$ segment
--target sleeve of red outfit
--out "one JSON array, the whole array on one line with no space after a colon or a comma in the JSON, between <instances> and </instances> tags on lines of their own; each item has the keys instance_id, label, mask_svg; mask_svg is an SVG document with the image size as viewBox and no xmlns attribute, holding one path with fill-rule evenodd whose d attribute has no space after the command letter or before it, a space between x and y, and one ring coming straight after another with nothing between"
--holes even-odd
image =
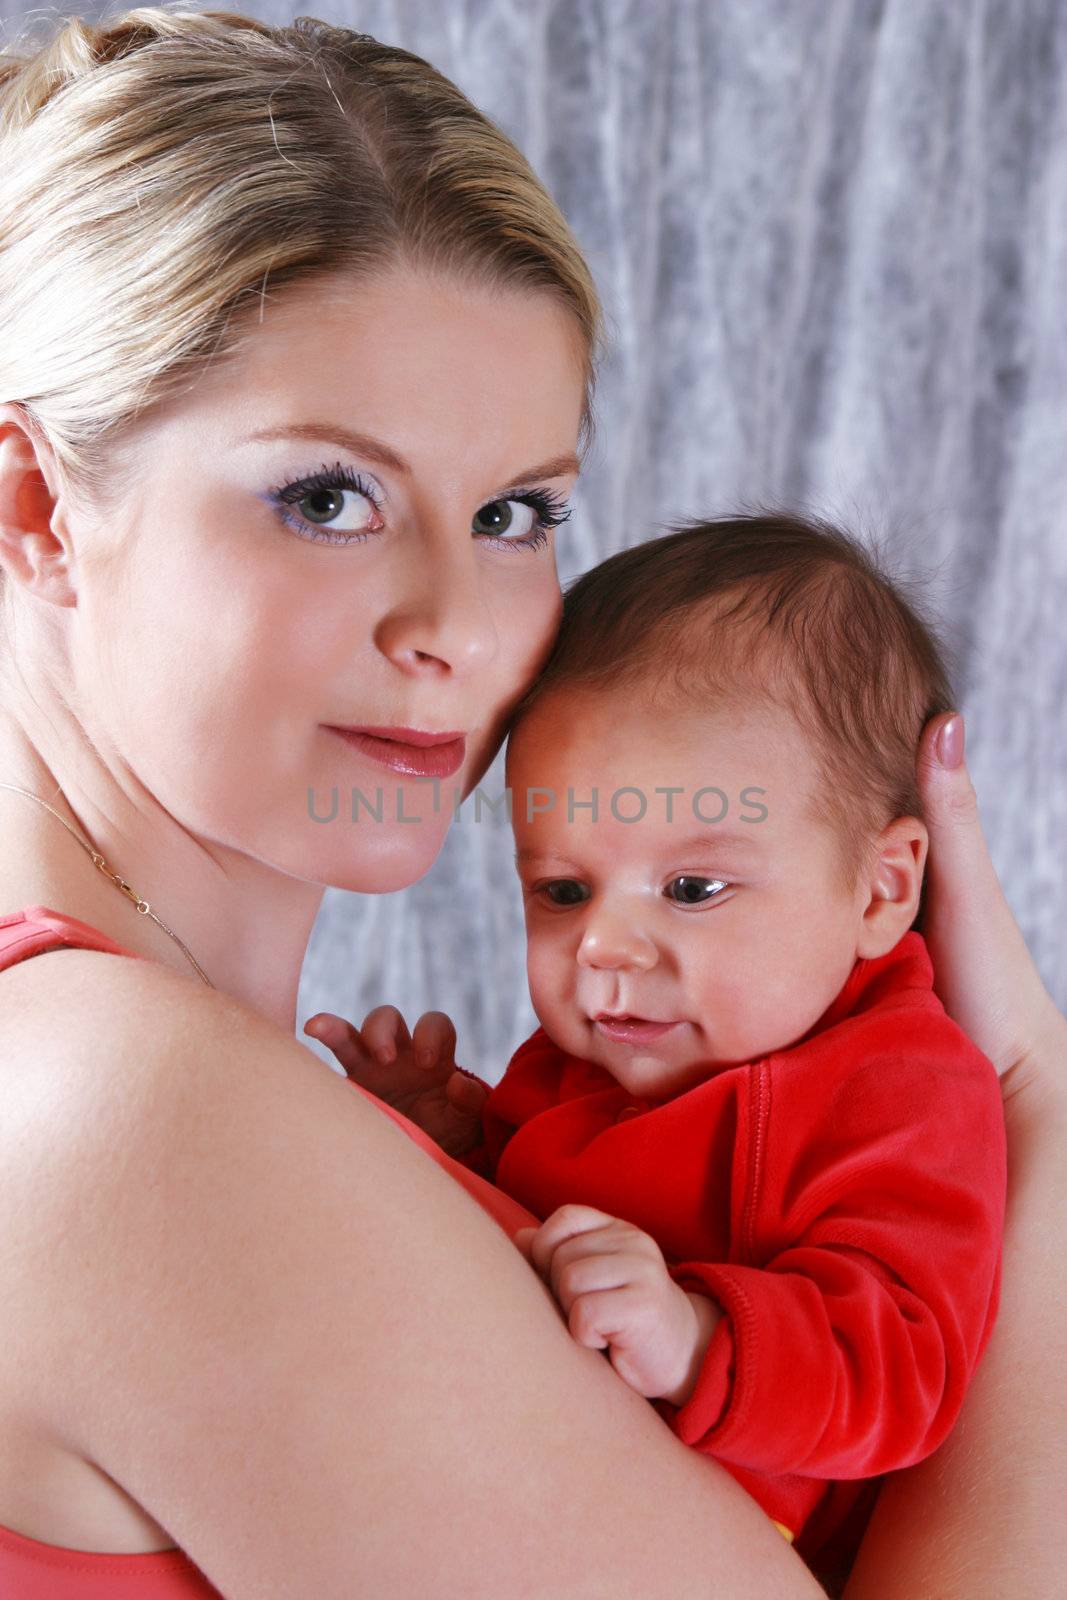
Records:
<instances>
[{"instance_id":1,"label":"sleeve of red outfit","mask_svg":"<svg viewBox=\"0 0 1067 1600\"><path fill-rule=\"evenodd\" d=\"M658 1406L683 1442L756 1471L834 1478L869 1477L922 1460L940 1444L954 1423L997 1312L1006 1185L1006 1154L1001 1093L995 1071L947 1018L898 1019L870 1019L855 1043L862 1051L862 1066L808 1052L803 1075L774 1070L775 1057L754 1065L737 1147L748 1151L746 1176L735 1196L735 1228L740 1237L729 1263L685 1262L671 1268L677 1282L716 1301L725 1313L713 1333L693 1394L683 1407Z\"/></svg>"}]
</instances>

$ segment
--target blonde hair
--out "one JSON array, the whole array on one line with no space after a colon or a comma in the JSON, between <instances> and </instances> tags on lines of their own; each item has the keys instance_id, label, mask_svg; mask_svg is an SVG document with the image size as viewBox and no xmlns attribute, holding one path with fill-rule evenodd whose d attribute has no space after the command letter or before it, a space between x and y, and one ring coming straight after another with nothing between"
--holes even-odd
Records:
<instances>
[{"instance_id":1,"label":"blonde hair","mask_svg":"<svg viewBox=\"0 0 1067 1600\"><path fill-rule=\"evenodd\" d=\"M269 277L273 291L333 274L368 275L396 260L556 297L572 314L585 360L587 436L600 314L593 280L564 218L515 145L445 77L417 55L307 16L277 28L235 13L149 6L92 23L72 17L30 55L24 38L0 53L0 402L17 402L32 430L44 433L67 480L101 501L121 487L106 449L141 412L191 385L208 361L225 361L245 345Z\"/></svg>"}]
</instances>

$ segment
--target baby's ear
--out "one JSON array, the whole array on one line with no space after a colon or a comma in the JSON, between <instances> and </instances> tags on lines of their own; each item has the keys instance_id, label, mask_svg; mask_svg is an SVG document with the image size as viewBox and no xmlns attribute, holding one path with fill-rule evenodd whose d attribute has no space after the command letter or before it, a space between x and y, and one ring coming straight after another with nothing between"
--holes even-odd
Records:
<instances>
[{"instance_id":1,"label":"baby's ear","mask_svg":"<svg viewBox=\"0 0 1067 1600\"><path fill-rule=\"evenodd\" d=\"M888 953L911 927L918 909L929 840L925 824L913 815L895 818L879 835L875 843L861 884L866 903L863 907L857 947L857 956L870 959Z\"/></svg>"}]
</instances>

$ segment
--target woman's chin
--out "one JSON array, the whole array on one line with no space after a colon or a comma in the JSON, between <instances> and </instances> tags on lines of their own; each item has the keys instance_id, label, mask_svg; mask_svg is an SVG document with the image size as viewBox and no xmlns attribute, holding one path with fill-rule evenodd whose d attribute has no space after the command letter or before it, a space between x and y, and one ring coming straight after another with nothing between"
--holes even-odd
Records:
<instances>
[{"instance_id":1,"label":"woman's chin","mask_svg":"<svg viewBox=\"0 0 1067 1600\"><path fill-rule=\"evenodd\" d=\"M344 862L333 860L327 869L328 875L322 880L330 886L360 893L390 893L409 887L423 877L436 861L442 847L446 830L437 831L422 827L418 837L386 838L375 841L372 849L366 846L356 851Z\"/></svg>"}]
</instances>

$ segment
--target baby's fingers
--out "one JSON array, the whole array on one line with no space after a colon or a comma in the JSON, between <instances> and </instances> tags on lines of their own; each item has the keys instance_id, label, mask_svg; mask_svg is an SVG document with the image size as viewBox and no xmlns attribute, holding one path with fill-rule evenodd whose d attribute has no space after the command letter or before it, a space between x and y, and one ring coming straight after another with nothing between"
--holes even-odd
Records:
<instances>
[{"instance_id":1,"label":"baby's fingers","mask_svg":"<svg viewBox=\"0 0 1067 1600\"><path fill-rule=\"evenodd\" d=\"M489 1093L488 1087L477 1079L468 1076L457 1070L452 1073L445 1085L445 1094L451 1105L458 1111L470 1116L479 1116Z\"/></svg>"},{"instance_id":2,"label":"baby's fingers","mask_svg":"<svg viewBox=\"0 0 1067 1600\"><path fill-rule=\"evenodd\" d=\"M334 1054L346 1072L366 1065L370 1058L359 1029L346 1019L328 1012L320 1012L307 1019L304 1025L304 1031L324 1045Z\"/></svg>"},{"instance_id":3,"label":"baby's fingers","mask_svg":"<svg viewBox=\"0 0 1067 1600\"><path fill-rule=\"evenodd\" d=\"M566 1306L568 1330L577 1344L590 1349L606 1349L619 1331L620 1309L620 1296L615 1289L606 1291L583 1294L572 1302L568 1310Z\"/></svg>"},{"instance_id":4,"label":"baby's fingers","mask_svg":"<svg viewBox=\"0 0 1067 1600\"><path fill-rule=\"evenodd\" d=\"M558 1208L541 1225L532 1243L531 1260L543 1276L547 1276L552 1266L556 1252L573 1240L579 1240L577 1251L584 1254L595 1253L603 1248L603 1235L615 1226L616 1218L589 1206L570 1202ZM600 1235L596 1240L590 1240L582 1237L591 1234Z\"/></svg>"},{"instance_id":5,"label":"baby's fingers","mask_svg":"<svg viewBox=\"0 0 1067 1600\"><path fill-rule=\"evenodd\" d=\"M399 1052L407 1049L412 1041L403 1017L396 1007L389 1005L382 1005L371 1010L365 1018L360 1032L365 1046L379 1063L386 1065L396 1060Z\"/></svg>"},{"instance_id":6,"label":"baby's fingers","mask_svg":"<svg viewBox=\"0 0 1067 1600\"><path fill-rule=\"evenodd\" d=\"M453 1022L446 1014L439 1011L428 1011L418 1018L413 1031L412 1043L418 1065L428 1068L454 1066L457 1035Z\"/></svg>"}]
</instances>

